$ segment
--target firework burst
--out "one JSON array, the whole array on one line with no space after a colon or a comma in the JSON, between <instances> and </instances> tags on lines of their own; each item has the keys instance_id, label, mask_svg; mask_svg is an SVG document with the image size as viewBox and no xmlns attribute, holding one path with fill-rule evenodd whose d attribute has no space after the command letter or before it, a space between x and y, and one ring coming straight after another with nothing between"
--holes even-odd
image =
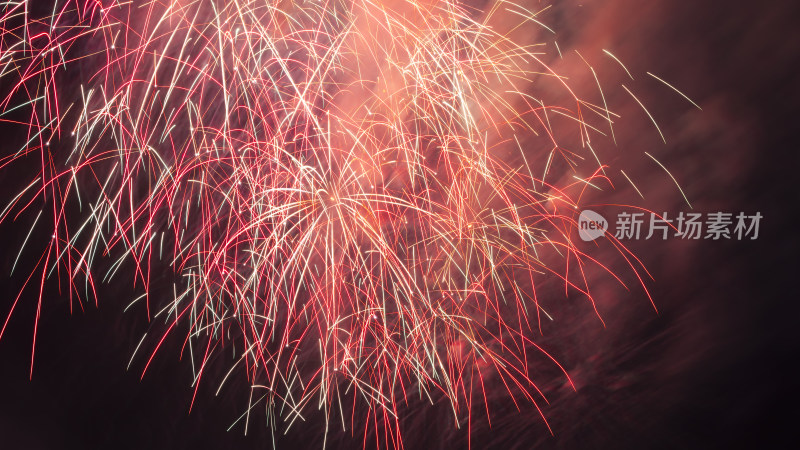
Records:
<instances>
[{"instance_id":1,"label":"firework burst","mask_svg":"<svg viewBox=\"0 0 800 450\"><path fill-rule=\"evenodd\" d=\"M264 408L271 429L288 428L315 407L346 430L361 422L374 424L389 447L402 447L400 418L410 396L448 402L458 424L493 388L538 408L546 396L533 377L537 365L561 366L535 341L552 299L537 295L540 284L556 280L594 305L586 270L617 276L576 244L576 212L585 189L609 181L591 146L592 139L612 139L614 114L605 106L581 100L546 63L557 46L539 44L538 36L552 36L537 11L516 3L495 0L479 10L457 0L258 1L174 0L139 2L69 0L57 2L50 11L34 11L28 2L4 2L0 19L3 113L24 114L27 143L3 155L4 168L33 155L42 160L39 175L3 209L0 222L37 209L34 226L53 230L29 283L41 288L49 277L65 279L71 303L96 299L95 286L102 282L133 283L129 307L144 308L154 324L135 349L144 374L166 339L182 339L198 385L214 361L230 365L210 382L222 387L233 377L245 377L251 386L245 424L253 407ZM611 240L636 274L643 271L623 247Z\"/></svg>"}]
</instances>

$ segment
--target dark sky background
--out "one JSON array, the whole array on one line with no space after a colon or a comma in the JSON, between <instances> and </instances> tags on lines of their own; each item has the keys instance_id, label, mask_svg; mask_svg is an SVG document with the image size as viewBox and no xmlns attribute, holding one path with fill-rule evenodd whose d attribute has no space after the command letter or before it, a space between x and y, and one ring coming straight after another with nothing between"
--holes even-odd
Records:
<instances>
[{"instance_id":1,"label":"dark sky background","mask_svg":"<svg viewBox=\"0 0 800 450\"><path fill-rule=\"evenodd\" d=\"M604 48L612 49L638 77L631 84L658 118L670 144L651 148L652 128L646 118L622 133L619 165L635 178L648 199L645 206L678 212L687 209L663 172L641 155L644 150L657 154L679 180L697 211L762 212L761 235L757 241L633 243L632 247L656 278L649 286L660 311L657 315L638 291L614 301L607 330L578 314L574 323L552 337L564 344L560 353L578 384L578 391L555 394L545 412L556 434L550 437L533 407L518 411L509 403L494 407L491 428L476 424L472 437L473 448L528 449L653 448L786 448L796 441L798 386L794 365L799 354L798 227L789 221L798 205L796 120L800 95L796 63L800 55L800 8L796 2L590 0L583 2L565 1L554 13L562 47L595 56ZM126 294L126 286L104 286L100 307L71 313L53 285L45 291L33 377L29 379L30 353L37 299L31 290L23 296L0 345L0 448L60 449L65 448L173 449L220 448L272 448L266 432L257 429L244 436L241 428L225 431L241 412L246 399L214 395L215 384L201 384L193 410L189 413L191 370L175 357L158 357L142 380L140 369L125 371L131 354L148 324L121 312L126 303L112 301ZM465 433L454 430L446 407L417 410L406 419L406 448L461 448L467 445ZM0 226L0 273L7 274L30 224L23 221ZM315 416L280 439L278 448L320 448L322 423ZM0 275L0 317L4 318L25 277ZM679 87L704 108L701 113L642 74L649 70ZM0 173L5 198L15 192L25 173ZM329 438L330 448L359 448L361 439L335 435ZM177 355L179 342L167 342L163 355ZM3 135L15 132L6 124Z\"/></svg>"}]
</instances>

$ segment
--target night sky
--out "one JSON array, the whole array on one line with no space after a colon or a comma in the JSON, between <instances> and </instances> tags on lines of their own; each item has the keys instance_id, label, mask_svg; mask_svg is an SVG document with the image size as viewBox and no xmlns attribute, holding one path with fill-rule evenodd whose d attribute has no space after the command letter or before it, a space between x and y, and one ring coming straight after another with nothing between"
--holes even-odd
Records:
<instances>
[{"instance_id":1,"label":"night sky","mask_svg":"<svg viewBox=\"0 0 800 450\"><path fill-rule=\"evenodd\" d=\"M669 177L642 152L654 153L678 179L696 212L762 213L760 236L756 241L634 241L630 246L656 279L647 285L659 310L657 314L641 290L608 290L605 329L585 306L564 306L571 318L544 338L576 381L577 392L558 390L543 409L555 433L551 437L534 407L523 402L520 411L499 396L491 410L492 425L475 423L471 439L472 448L531 449L787 448L796 441L798 380L794 367L800 354L797 278L798 232L791 219L798 205L796 117L800 98L796 63L800 55L800 5L789 1L764 3L714 0L687 2L618 0L574 2L559 2L548 18L559 31L559 44L566 55L573 49L598 62L603 48L613 49L637 78L627 82L656 116L669 144L664 145L639 107L630 101L619 111L633 122L620 131L610 165L624 168L646 196L642 201L625 185L604 202L630 202L659 211L690 211ZM188 409L194 393L190 366L178 359L181 341L170 339L142 379L140 362L126 370L132 353L149 324L141 312L123 312L131 287L123 283L100 285L100 305L73 306L59 293L57 282L46 285L38 330L32 379L29 375L37 289L25 290L0 342L0 449L116 448L123 449L271 448L271 437L265 428L252 424L246 437L241 426L226 431L247 405L246 384L241 395L215 395L215 383L201 383L191 413ZM447 405L413 405L404 421L406 449L467 448L468 434L455 428ZM8 275L34 216L0 224L0 317L5 318L27 274ZM321 448L324 421L313 414L278 440L278 448ZM3 199L9 199L36 173L38 160L0 170ZM24 136L12 125L2 122L3 155L15 150ZM328 448L359 448L362 436L336 433L328 437ZM704 109L700 111L644 73L649 71L672 83ZM553 62L555 70L570 71L569 59ZM42 230L33 230L32 239L47 239ZM625 78L601 80L613 84Z\"/></svg>"}]
</instances>

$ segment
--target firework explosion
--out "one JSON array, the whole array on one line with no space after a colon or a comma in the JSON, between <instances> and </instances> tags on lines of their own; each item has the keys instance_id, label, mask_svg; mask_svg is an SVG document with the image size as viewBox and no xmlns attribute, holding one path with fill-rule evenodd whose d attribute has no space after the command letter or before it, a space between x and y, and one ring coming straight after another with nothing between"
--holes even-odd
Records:
<instances>
[{"instance_id":1,"label":"firework explosion","mask_svg":"<svg viewBox=\"0 0 800 450\"><path fill-rule=\"evenodd\" d=\"M190 0L131 2L73 0L40 12L28 2L4 2L0 22L0 72L3 115L27 132L26 145L3 154L5 170L21 158L40 158L42 170L1 212L0 223L34 209L34 227L53 231L25 285L40 289L54 277L73 303L97 302L97 283L131 283L130 308L143 308L154 323L134 351L144 374L166 339L178 339L191 362L195 389L217 361L226 367L210 381L221 389L231 378L242 377L252 386L242 420L246 429L251 409L263 408L269 428L287 430L311 409L323 409L328 425L350 430L362 422L364 440L372 427L380 446L402 447L401 417L411 398L448 402L457 424L470 423L481 409L490 417L487 390L503 390L519 404L539 408L546 398L533 376L541 365L561 367L536 341L553 299L536 294L544 283L560 282L563 292L578 292L593 306L589 271L623 282L577 244L576 218L584 191L610 181L592 147L593 139L612 141L615 115L606 105L598 82L599 102L582 101L546 62L559 52L539 9L498 0L478 9L457 0L255 1ZM609 236L608 240L637 276L646 273L633 255ZM22 252L38 246L25 238Z\"/></svg>"}]
</instances>

